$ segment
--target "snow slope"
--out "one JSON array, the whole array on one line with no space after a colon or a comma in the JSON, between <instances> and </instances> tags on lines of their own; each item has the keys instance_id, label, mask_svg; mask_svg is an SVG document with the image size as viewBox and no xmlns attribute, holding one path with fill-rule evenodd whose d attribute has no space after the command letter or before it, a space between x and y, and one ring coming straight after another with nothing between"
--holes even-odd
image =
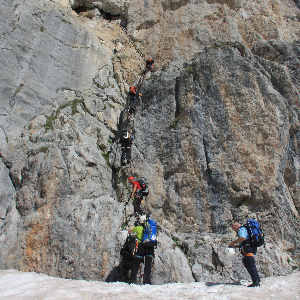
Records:
<instances>
[{"instance_id":1,"label":"snow slope","mask_svg":"<svg viewBox=\"0 0 300 300\"><path fill-rule=\"evenodd\" d=\"M121 300L144 299L216 299L220 300L239 299L243 300L248 299L271 299L290 299L288 300L300 299L300 273L296 273L288 276L266 278L262 279L262 286L258 288L248 288L245 286L248 282L241 284L234 283L230 284L207 283L203 282L186 284L187 283L180 283L160 285L148 285L144 286L134 285L129 285L125 283L118 283L90 282L82 280L75 280L56 278L41 274L17 271L15 270L2 270L0 273L0 299L41 299L45 300L64 299L123 299Z\"/></svg>"}]
</instances>

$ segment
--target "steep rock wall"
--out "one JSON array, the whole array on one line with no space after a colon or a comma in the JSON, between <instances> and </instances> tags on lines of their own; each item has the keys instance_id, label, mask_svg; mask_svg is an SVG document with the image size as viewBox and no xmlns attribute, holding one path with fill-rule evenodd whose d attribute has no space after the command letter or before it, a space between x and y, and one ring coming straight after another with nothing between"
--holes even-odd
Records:
<instances>
[{"instance_id":1,"label":"steep rock wall","mask_svg":"<svg viewBox=\"0 0 300 300\"><path fill-rule=\"evenodd\" d=\"M93 280L120 280L119 253L124 241L124 205L119 203L114 189L116 177L108 162L108 154L117 131L120 113L124 106L128 90L140 73L144 63L143 59L117 21L78 16L66 3L16 1L12 3L2 3L1 24L4 31L0 38L2 51L0 59L4 66L1 75L1 165L1 201L0 268L15 268L20 270L40 272L60 277ZM157 255L161 262L156 273L156 282L180 281L194 281L186 258L181 251L173 248L172 240L166 240ZM167 279L162 278L168 271L168 265L173 266L173 260L180 260L180 266L189 272L174 271Z\"/></svg>"},{"instance_id":2,"label":"steep rock wall","mask_svg":"<svg viewBox=\"0 0 300 300\"><path fill-rule=\"evenodd\" d=\"M299 168L299 44L272 41L268 43L260 43L255 46L252 53L244 46L238 42L225 45L215 45L206 49L189 63L174 62L164 71L155 73L144 85L142 106L135 124L137 140L135 144L138 158L135 164L135 175L142 175L151 180L151 191L145 205L162 225L181 240L181 246L196 264L200 263L201 269L192 264L197 278L213 278L202 266L207 266L211 272L227 265L229 261L223 256L219 265L214 258L214 253L220 252L217 256L219 260L225 245L232 237L229 230L233 219L242 223L259 212L266 231L267 241L285 251L299 263L299 235L297 231L299 224L299 198L297 191ZM272 252L264 250L260 258L262 274L283 274L288 270L295 268L296 264L290 258L291 266L270 267L272 259L267 258ZM276 56L269 60L262 57L270 47ZM227 276L227 267L222 275ZM204 259L206 253L210 258ZM214 241L220 238L220 243ZM211 261L208 267L206 262Z\"/></svg>"},{"instance_id":3,"label":"steep rock wall","mask_svg":"<svg viewBox=\"0 0 300 300\"><path fill-rule=\"evenodd\" d=\"M1 268L13 268L30 271L36 271L63 277L105 280L119 258L116 236L123 222L123 208L117 201L112 185L112 172L103 156L110 148L110 138L116 132L119 117L129 85L140 71L140 58L130 41L117 23L102 20L98 22L79 16L69 8L57 5L49 1L14 1L1 3L1 13L0 59L2 64L0 97L1 101L0 129L1 171L0 193L1 205Z\"/></svg>"}]
</instances>

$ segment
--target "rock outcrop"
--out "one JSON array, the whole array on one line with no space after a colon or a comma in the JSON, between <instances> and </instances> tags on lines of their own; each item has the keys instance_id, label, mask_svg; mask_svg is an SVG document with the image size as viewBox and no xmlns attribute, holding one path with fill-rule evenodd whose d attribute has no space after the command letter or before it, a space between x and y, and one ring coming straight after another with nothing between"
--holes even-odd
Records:
<instances>
[{"instance_id":1,"label":"rock outcrop","mask_svg":"<svg viewBox=\"0 0 300 300\"><path fill-rule=\"evenodd\" d=\"M267 243L257 256L259 271L262 276L285 275L299 269L299 215L300 211L299 182L300 52L298 11L293 0L284 4L280 1L257 2L241 1L41 1L6 2L1 4L0 22L3 33L0 37L2 71L0 77L0 227L0 269L14 268L25 271L34 271L67 278L114 281L120 278L119 251L124 241L124 230L134 220L126 217L133 212L124 180L128 175L145 176L151 192L142 206L157 220L160 235L153 273L152 283L204 281L231 281L248 276L237 255L232 260L225 256L225 248L234 237L230 227L233 220L243 222L259 213L265 230ZM135 140L132 151L133 167L120 172L118 136L129 87L137 81L144 67L144 55L153 55L158 71L146 75L142 90L143 95L135 120ZM121 198L119 190L125 191Z\"/></svg>"}]
</instances>

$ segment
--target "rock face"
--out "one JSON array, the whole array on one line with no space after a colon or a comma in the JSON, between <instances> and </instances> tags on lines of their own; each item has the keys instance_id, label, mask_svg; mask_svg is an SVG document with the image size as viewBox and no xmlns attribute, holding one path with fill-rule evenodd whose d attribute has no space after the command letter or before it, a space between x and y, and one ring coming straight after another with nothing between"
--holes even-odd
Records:
<instances>
[{"instance_id":1,"label":"rock face","mask_svg":"<svg viewBox=\"0 0 300 300\"><path fill-rule=\"evenodd\" d=\"M128 8L128 30L142 51L153 58L160 66L166 61L173 61L179 58L189 60L198 52L207 46L217 42L238 41L251 48L257 41L274 39L292 41L300 35L299 28L300 14L296 4L293 0L285 1L278 0L274 1L252 1L236 0L232 1L220 0L150 0L144 1L132 0Z\"/></svg>"},{"instance_id":2,"label":"rock face","mask_svg":"<svg viewBox=\"0 0 300 300\"><path fill-rule=\"evenodd\" d=\"M227 265L224 260L217 255L213 264L217 236L203 244L203 239L211 233L221 234L221 238L226 246L225 237L230 241L230 225L233 219L242 223L259 211L268 238L284 249L299 262L299 234L296 229L299 223L299 198L297 193L299 152L299 60L299 44L273 41L269 43L261 43L254 46L253 53L240 43L216 44L206 49L188 64L174 63L165 71L155 74L153 80L145 83L143 94L143 108L139 111L140 119L135 123L136 135L141 137L136 143L137 150L149 145L140 156L135 168L136 173L155 180L151 182L152 192L148 198L147 207L159 221L171 231L190 233L190 243L186 242L187 236L179 236L183 247L193 257L195 263L205 264L209 259L203 259L203 252L213 260L208 267L211 272ZM195 273L202 279L206 271L196 264ZM260 271L267 276L266 257L263 253L264 266ZM280 265L273 272L285 273ZM275 54L267 60L264 56L273 52Z\"/></svg>"},{"instance_id":3,"label":"rock face","mask_svg":"<svg viewBox=\"0 0 300 300\"><path fill-rule=\"evenodd\" d=\"M123 15L126 13L129 2L128 0L103 0L99 1L87 0L54 0L54 2L58 3L63 6L70 7L74 9L81 8L94 9L92 8L97 7L100 11L113 15Z\"/></svg>"},{"instance_id":4,"label":"rock face","mask_svg":"<svg viewBox=\"0 0 300 300\"><path fill-rule=\"evenodd\" d=\"M35 1L11 4L3 2L1 13L1 52L0 57L3 68L1 75L1 113L0 117L1 177L1 268L11 267L31 271L36 271L71 278L81 278L99 280L105 280L119 257L115 237L121 228L123 221L123 207L118 202L112 186L112 171L107 164L104 157L110 147L112 137L117 130L118 119L124 104L123 98L135 73L140 72L139 56L118 24L105 21L95 23L89 19L80 17L70 9L58 6L50 2ZM128 72L127 66L131 58L134 62ZM124 67L122 61L125 56L127 60Z\"/></svg>"},{"instance_id":5,"label":"rock face","mask_svg":"<svg viewBox=\"0 0 300 300\"><path fill-rule=\"evenodd\" d=\"M9 172L5 165L1 160L0 163L0 177L1 181L0 186L0 220L2 226L4 219L5 221L6 214L10 204L11 200L14 196L15 190L11 181L9 177Z\"/></svg>"},{"instance_id":6,"label":"rock face","mask_svg":"<svg viewBox=\"0 0 300 300\"><path fill-rule=\"evenodd\" d=\"M298 34L295 3L234 1L158 1L154 2L118 1L37 1L1 3L0 22L3 33L0 37L2 71L0 77L0 179L0 269L13 268L25 271L35 271L66 278L114 281L120 279L119 251L124 241L124 229L134 221L128 217L132 212L132 203L126 204L129 194L120 178L126 179L130 175L147 177L150 193L143 205L157 222L160 235L153 272L152 283L204 281L232 281L248 276L238 257L225 257L225 249L234 236L230 228L233 220L243 223L258 212L264 227L267 243L259 252L257 259L260 276L285 275L299 269L299 166L300 40L282 42L271 38L293 40ZM134 123L133 167L119 171L120 146L117 141L129 87L137 81L144 66L144 54L153 54L158 67L167 61L160 70L146 76L142 89L143 95ZM89 10L78 14L71 10L85 6ZM121 27L122 19L128 20L128 32ZM291 16L283 27L284 16Z\"/></svg>"}]
</instances>

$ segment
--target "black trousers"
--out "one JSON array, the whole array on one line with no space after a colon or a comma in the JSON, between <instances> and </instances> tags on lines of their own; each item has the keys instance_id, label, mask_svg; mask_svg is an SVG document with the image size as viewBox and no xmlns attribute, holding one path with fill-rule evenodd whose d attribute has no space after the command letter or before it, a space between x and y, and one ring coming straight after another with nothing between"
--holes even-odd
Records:
<instances>
[{"instance_id":1,"label":"black trousers","mask_svg":"<svg viewBox=\"0 0 300 300\"><path fill-rule=\"evenodd\" d=\"M130 101L130 106L129 113L131 114L135 114L135 111L137 103L137 99L135 98L131 98Z\"/></svg>"},{"instance_id":2,"label":"black trousers","mask_svg":"<svg viewBox=\"0 0 300 300\"><path fill-rule=\"evenodd\" d=\"M147 72L148 70L152 72L153 70L153 64L147 64L145 68L145 71L143 72Z\"/></svg>"},{"instance_id":3,"label":"black trousers","mask_svg":"<svg viewBox=\"0 0 300 300\"><path fill-rule=\"evenodd\" d=\"M138 196L137 194L134 198L134 213L138 213L143 214L143 211L141 207L141 201L143 198L143 196L138 194Z\"/></svg>"},{"instance_id":4,"label":"black trousers","mask_svg":"<svg viewBox=\"0 0 300 300\"><path fill-rule=\"evenodd\" d=\"M246 245L243 250L243 258L242 260L245 267L250 275L253 282L256 281L260 281L260 277L259 277L255 262L254 256L247 256L248 253L251 253L256 254L257 250L257 248L249 245Z\"/></svg>"},{"instance_id":5,"label":"black trousers","mask_svg":"<svg viewBox=\"0 0 300 300\"><path fill-rule=\"evenodd\" d=\"M131 265L132 260L122 260L119 266L121 267L121 276L120 281L123 282L128 282L129 278L129 272Z\"/></svg>"},{"instance_id":6,"label":"black trousers","mask_svg":"<svg viewBox=\"0 0 300 300\"><path fill-rule=\"evenodd\" d=\"M137 275L140 265L140 264L145 257L145 266L144 271L143 284L151 284L150 280L151 274L151 269L152 261L154 257L154 248L152 247L147 247L141 244L140 244L136 252L132 262L131 265L131 270L130 279L129 279L131 283L136 283Z\"/></svg>"},{"instance_id":7,"label":"black trousers","mask_svg":"<svg viewBox=\"0 0 300 300\"><path fill-rule=\"evenodd\" d=\"M121 149L122 151L121 155L121 159L122 161L125 157L126 155L126 158L130 160L131 158L131 148L129 147L123 147L122 145Z\"/></svg>"}]
</instances>

